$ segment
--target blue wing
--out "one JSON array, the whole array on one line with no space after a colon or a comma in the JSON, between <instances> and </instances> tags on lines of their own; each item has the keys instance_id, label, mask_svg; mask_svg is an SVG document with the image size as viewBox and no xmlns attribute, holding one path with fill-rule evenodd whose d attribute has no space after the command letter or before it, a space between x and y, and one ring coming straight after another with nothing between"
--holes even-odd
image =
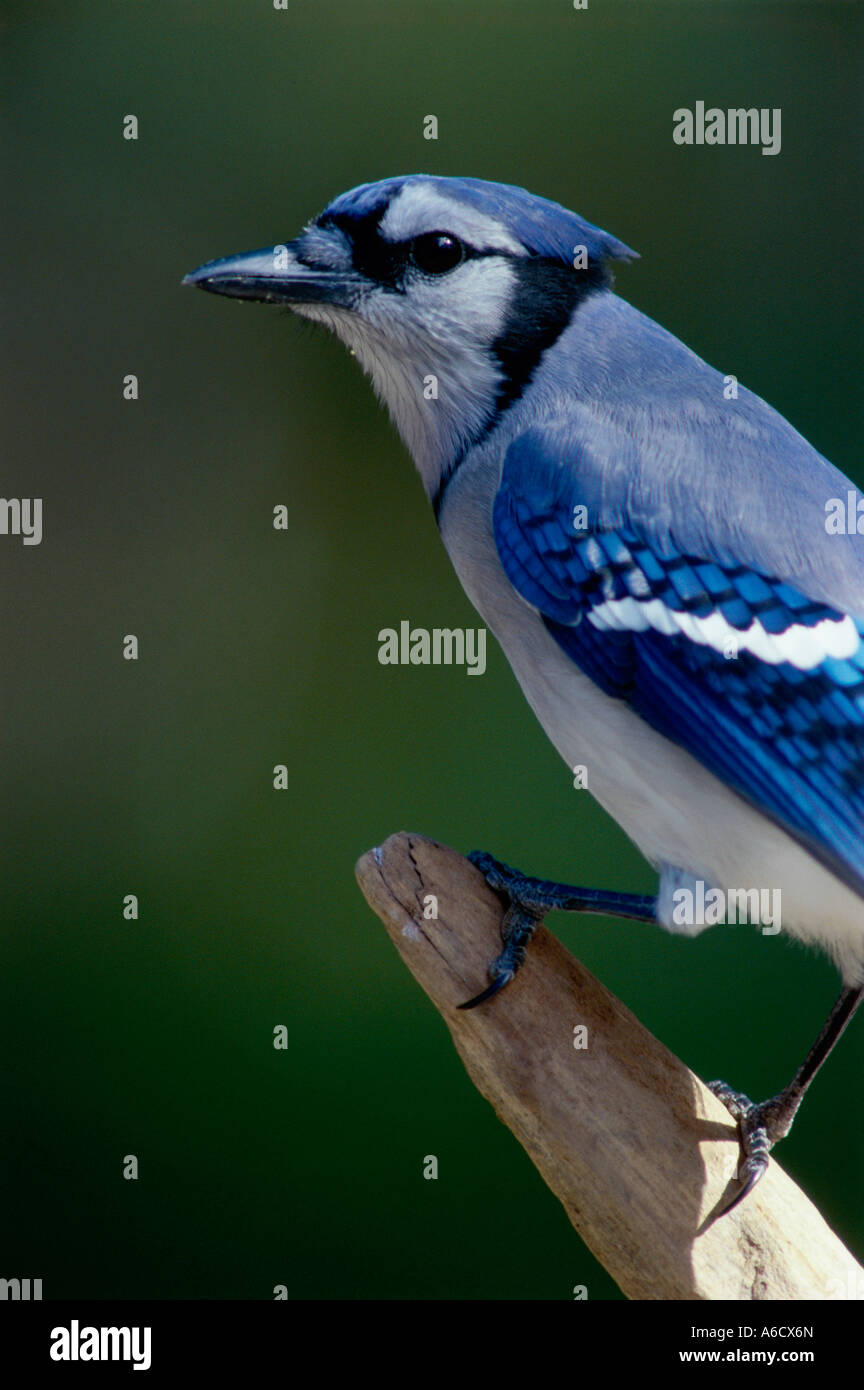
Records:
<instances>
[{"instance_id":1,"label":"blue wing","mask_svg":"<svg viewBox=\"0 0 864 1390\"><path fill-rule=\"evenodd\" d=\"M539 614L562 649L606 694L622 700L655 729L684 748L727 785L786 830L855 891L864 894L864 621L835 606L789 582L731 554L728 532L707 555L675 542L674 521L660 535L656 509L649 525L622 521L621 497L604 496L600 470L592 469L588 454L566 465L537 430L513 443L506 457L492 515L497 551L512 585ZM845 561L848 592L858 592L861 582L857 553ZM839 551L825 553L834 565Z\"/></svg>"}]
</instances>

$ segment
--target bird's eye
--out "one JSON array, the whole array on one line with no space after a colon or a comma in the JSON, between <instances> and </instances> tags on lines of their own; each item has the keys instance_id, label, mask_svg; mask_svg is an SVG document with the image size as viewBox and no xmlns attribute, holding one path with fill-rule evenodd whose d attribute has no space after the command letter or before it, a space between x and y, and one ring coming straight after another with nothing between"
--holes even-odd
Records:
<instances>
[{"instance_id":1,"label":"bird's eye","mask_svg":"<svg viewBox=\"0 0 864 1390\"><path fill-rule=\"evenodd\" d=\"M411 258L414 265L423 272L431 274L443 274L455 268L464 258L465 248L458 239L445 232L432 232L412 239L410 250Z\"/></svg>"}]
</instances>

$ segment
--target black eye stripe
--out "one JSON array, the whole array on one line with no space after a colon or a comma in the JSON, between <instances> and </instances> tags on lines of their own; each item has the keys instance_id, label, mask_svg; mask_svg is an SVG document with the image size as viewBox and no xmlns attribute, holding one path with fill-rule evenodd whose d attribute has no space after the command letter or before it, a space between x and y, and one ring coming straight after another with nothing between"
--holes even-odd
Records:
<instances>
[{"instance_id":1,"label":"black eye stripe","mask_svg":"<svg viewBox=\"0 0 864 1390\"><path fill-rule=\"evenodd\" d=\"M368 214L362 219L341 215L319 219L319 226L336 225L345 235L351 248L354 268L362 275L386 289L399 290L401 286L409 255L409 243L391 243L381 237L379 227L383 208Z\"/></svg>"},{"instance_id":2,"label":"black eye stripe","mask_svg":"<svg viewBox=\"0 0 864 1390\"><path fill-rule=\"evenodd\" d=\"M351 248L353 265L356 270L385 289L402 291L407 269L414 268L432 276L445 273L464 260L498 253L477 251L444 227L398 242L390 242L380 235L380 223L384 210L379 208L360 219L346 215L325 215L318 219L319 227L336 226L345 234ZM459 255L452 254L452 264L446 264L448 257L439 244L433 245L436 238L446 238L459 248Z\"/></svg>"},{"instance_id":3,"label":"black eye stripe","mask_svg":"<svg viewBox=\"0 0 864 1390\"><path fill-rule=\"evenodd\" d=\"M380 235L380 222L387 208L379 208L360 218L343 214L321 216L318 226L339 226L351 248L354 269L383 290L400 294L405 291L407 279L418 273L429 280L445 274L441 269L425 270L417 264L417 245L443 235L461 247L461 257L451 268L462 261L499 257L509 262L516 273L516 290L507 325L491 347L505 375L498 406L504 407L520 395L542 354L564 328L578 302L593 290L609 284L609 273L597 261L581 272L544 257L520 256L495 248L477 249L443 227L399 242L390 242Z\"/></svg>"}]
</instances>

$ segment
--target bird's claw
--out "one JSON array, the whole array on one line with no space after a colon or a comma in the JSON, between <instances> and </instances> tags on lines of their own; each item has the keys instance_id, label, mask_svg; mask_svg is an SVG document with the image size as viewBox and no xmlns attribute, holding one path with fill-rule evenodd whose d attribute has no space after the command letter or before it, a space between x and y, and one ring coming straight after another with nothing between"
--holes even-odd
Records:
<instances>
[{"instance_id":1,"label":"bird's claw","mask_svg":"<svg viewBox=\"0 0 864 1390\"><path fill-rule=\"evenodd\" d=\"M504 963L502 956L498 956L489 966L489 974L492 981L489 986L471 999L457 1006L460 1010L467 1011L485 1002L503 989L513 977L515 971Z\"/></svg>"},{"instance_id":2,"label":"bird's claw","mask_svg":"<svg viewBox=\"0 0 864 1390\"><path fill-rule=\"evenodd\" d=\"M725 1216L741 1203L762 1178L768 1167L771 1148L786 1131L772 1133L772 1122L777 1110L775 1099L758 1104L751 1101L745 1094L735 1091L723 1081L711 1081L707 1087L725 1106L738 1125L739 1139L743 1160L739 1166L737 1175L742 1184L741 1188L719 1213Z\"/></svg>"}]
</instances>

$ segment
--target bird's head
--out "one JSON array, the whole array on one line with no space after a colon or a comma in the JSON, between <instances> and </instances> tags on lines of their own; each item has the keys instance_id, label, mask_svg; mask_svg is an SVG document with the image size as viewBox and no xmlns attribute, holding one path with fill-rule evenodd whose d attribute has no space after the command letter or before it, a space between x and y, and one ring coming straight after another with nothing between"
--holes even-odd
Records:
<instances>
[{"instance_id":1,"label":"bird's head","mask_svg":"<svg viewBox=\"0 0 864 1390\"><path fill-rule=\"evenodd\" d=\"M286 305L298 314L326 325L350 348L370 377L417 463L429 493L434 492L443 473L496 423L498 416L523 392L545 350L556 340L584 296L609 284L606 260L635 256L623 243L559 205L515 187L475 179L409 175L362 185L336 198L293 242L207 262L183 281L214 293Z\"/></svg>"}]
</instances>

